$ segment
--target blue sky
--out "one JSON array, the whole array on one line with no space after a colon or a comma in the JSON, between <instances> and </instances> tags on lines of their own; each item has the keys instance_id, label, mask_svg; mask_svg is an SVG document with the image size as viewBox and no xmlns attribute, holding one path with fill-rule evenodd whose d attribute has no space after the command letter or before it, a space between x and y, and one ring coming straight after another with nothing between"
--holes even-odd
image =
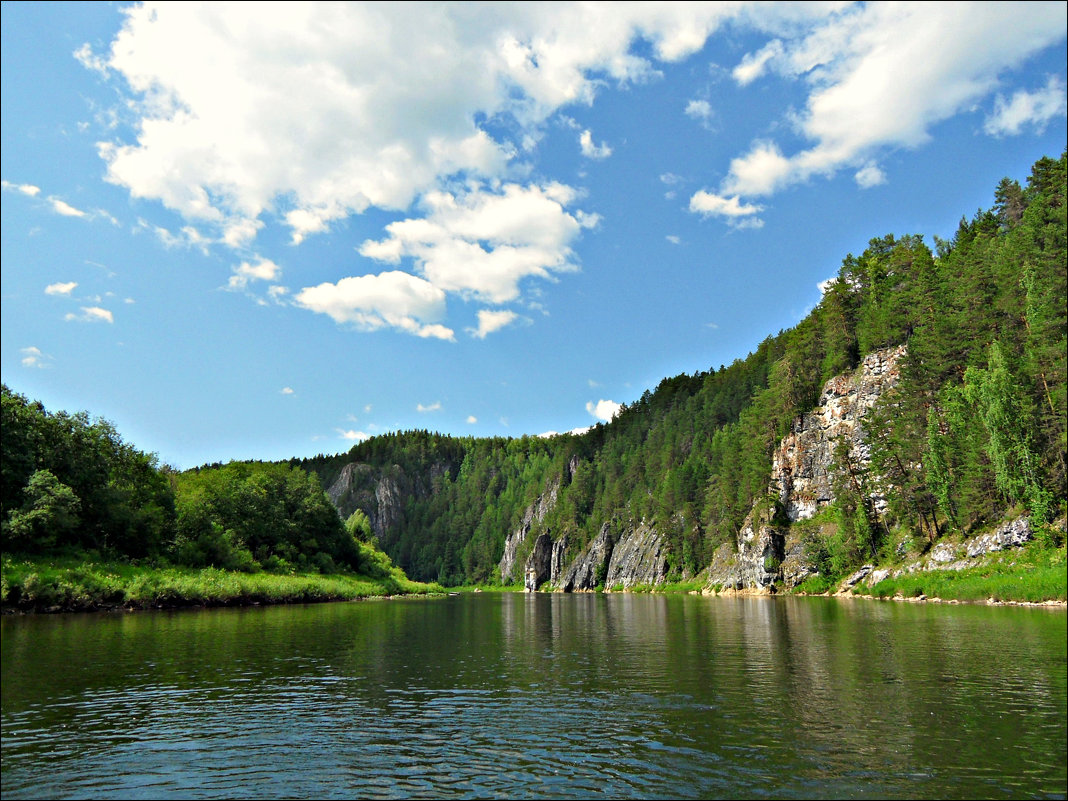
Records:
<instances>
[{"instance_id":1,"label":"blue sky","mask_svg":"<svg viewBox=\"0 0 1068 801\"><path fill-rule=\"evenodd\" d=\"M728 364L806 314L846 254L887 233L951 237L960 218L990 204L1000 177L1025 178L1034 159L1059 156L1066 145L1066 3L488 5L4 3L2 7L2 374L5 384L55 410L82 411L114 421L126 440L177 467L234 459L274 459L345 451L359 438L417 427L456 434L517 436L589 427L667 376Z\"/></svg>"}]
</instances>

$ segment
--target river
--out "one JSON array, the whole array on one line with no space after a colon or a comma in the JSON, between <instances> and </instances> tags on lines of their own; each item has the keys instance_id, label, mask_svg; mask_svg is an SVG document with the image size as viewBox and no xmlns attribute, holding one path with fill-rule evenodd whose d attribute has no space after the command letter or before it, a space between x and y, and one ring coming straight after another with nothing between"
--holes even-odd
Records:
<instances>
[{"instance_id":1,"label":"river","mask_svg":"<svg viewBox=\"0 0 1068 801\"><path fill-rule=\"evenodd\" d=\"M3 618L2 625L2 751L0 787L4 798L345 798L695 798L699 797L880 798L1066 797L1067 638L1065 609L918 604L813 598L483 594L298 606Z\"/></svg>"}]
</instances>

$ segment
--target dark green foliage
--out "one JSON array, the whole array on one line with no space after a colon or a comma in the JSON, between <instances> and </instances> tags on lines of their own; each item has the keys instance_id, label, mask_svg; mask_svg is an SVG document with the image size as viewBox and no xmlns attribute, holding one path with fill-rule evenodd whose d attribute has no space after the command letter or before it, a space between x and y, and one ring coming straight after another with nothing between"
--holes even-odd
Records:
<instances>
[{"instance_id":1,"label":"dark green foliage","mask_svg":"<svg viewBox=\"0 0 1068 801\"><path fill-rule=\"evenodd\" d=\"M837 524L813 551L825 574L840 575L860 562L886 555L894 528L922 543L932 543L948 529L971 530L1020 506L1047 520L1065 503L1066 394L1065 157L1037 162L1025 187L1006 178L996 189L994 208L962 221L952 241L937 240L934 254L919 235L878 237L858 256L848 255L816 308L794 328L766 339L745 359L705 372L668 378L620 411L615 419L580 436L517 440L454 438L422 431L397 433L367 440L345 455L301 462L330 484L349 461L366 464L366 512L373 517L372 488L377 476L387 474L410 487L401 519L379 533L385 550L414 577L451 583L495 581L505 539L542 495L557 497L542 519L527 520L533 532L568 537L568 553L577 554L606 523L652 522L665 538L672 579L694 574L709 563L718 545L733 541L754 500L766 493L773 449L817 401L823 381L857 367L861 356L879 348L908 344L898 388L884 397L866 421L871 468L842 464L844 481L836 497ZM876 509L870 497L876 490L887 502Z\"/></svg>"},{"instance_id":2,"label":"dark green foliage","mask_svg":"<svg viewBox=\"0 0 1068 801\"><path fill-rule=\"evenodd\" d=\"M285 464L233 463L178 473L158 467L155 459L123 442L111 424L101 420L91 422L85 414L52 413L3 387L2 528L3 552L30 555L96 552L110 558L131 558L240 571L305 572L333 573L351 569L381 580L391 577L392 564L376 547L366 516L354 515L347 530L314 474Z\"/></svg>"},{"instance_id":3,"label":"dark green foliage","mask_svg":"<svg viewBox=\"0 0 1068 801\"><path fill-rule=\"evenodd\" d=\"M157 553L173 535L175 518L173 493L168 475L158 467L155 457L141 452L123 442L111 424L103 420L90 421L86 414L48 413L41 405L12 392L5 384L2 390L2 416L3 446L0 450L0 499L4 550L27 552L58 549L93 549L139 557Z\"/></svg>"},{"instance_id":4,"label":"dark green foliage","mask_svg":"<svg viewBox=\"0 0 1068 801\"><path fill-rule=\"evenodd\" d=\"M224 466L188 471L177 477L178 502L177 531L172 553L177 563L200 567L213 566L247 571L263 568L283 572L291 567L303 571L333 572L339 568L356 569L361 560L359 548L322 489L317 476L283 464L233 462Z\"/></svg>"},{"instance_id":5,"label":"dark green foliage","mask_svg":"<svg viewBox=\"0 0 1068 801\"><path fill-rule=\"evenodd\" d=\"M545 438L459 438L426 431L397 432L362 441L348 453L274 465L233 463L175 476L158 469L153 458L124 445L109 424L77 415L51 415L4 388L0 496L5 550L77 547L248 570L333 569L387 570L374 541L414 578L449 583L496 583L506 535L522 527L568 539L567 554L577 555L607 523L613 533L644 519L663 536L671 580L685 580L709 564L717 547L734 539L753 503L767 492L773 450L816 403L825 380L858 367L861 356L879 348L908 345L898 387L885 394L865 422L871 459L869 468L840 453L841 480L826 535L804 543L824 577L841 575L862 561L885 557L892 539L931 544L948 529L967 532L1016 510L1043 522L1065 511L1068 388L1065 155L1038 161L1024 187L1008 178L997 187L993 209L962 220L952 241L936 240L934 254L919 235L875 237L860 256L848 255L818 305L796 327L765 339L749 356L717 369L670 377L623 408L615 419L584 434ZM343 523L323 494L351 463ZM395 491L395 505L381 508L375 490L383 480Z\"/></svg>"}]
</instances>

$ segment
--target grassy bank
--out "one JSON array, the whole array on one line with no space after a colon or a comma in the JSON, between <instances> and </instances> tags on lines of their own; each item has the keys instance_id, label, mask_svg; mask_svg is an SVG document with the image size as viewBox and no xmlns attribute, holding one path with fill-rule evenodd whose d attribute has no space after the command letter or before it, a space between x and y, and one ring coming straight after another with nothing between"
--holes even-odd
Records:
<instances>
[{"instance_id":1,"label":"grassy bank","mask_svg":"<svg viewBox=\"0 0 1068 801\"><path fill-rule=\"evenodd\" d=\"M87 561L75 558L13 559L5 556L0 571L0 601L3 611L86 611L117 608L144 609L169 607L299 603L348 600L385 595L442 593L441 586L411 581L398 568L377 578L354 574L304 574L245 573L208 568L156 567L139 566L121 562Z\"/></svg>"},{"instance_id":2,"label":"grassy bank","mask_svg":"<svg viewBox=\"0 0 1068 801\"><path fill-rule=\"evenodd\" d=\"M1002 552L992 555L984 564L959 570L938 570L917 572L883 580L870 589L873 595L884 598L896 596L913 597L925 596L947 600L974 601L998 600L1036 603L1051 600L1068 601L1068 559L1065 547L1050 549L1032 546L1025 549Z\"/></svg>"}]
</instances>

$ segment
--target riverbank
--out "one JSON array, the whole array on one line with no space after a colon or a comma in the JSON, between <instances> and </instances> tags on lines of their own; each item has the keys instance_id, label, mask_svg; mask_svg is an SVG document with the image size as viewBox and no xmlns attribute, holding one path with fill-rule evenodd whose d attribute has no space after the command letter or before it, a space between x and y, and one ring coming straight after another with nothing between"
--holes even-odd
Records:
<instances>
[{"instance_id":1,"label":"riverbank","mask_svg":"<svg viewBox=\"0 0 1068 801\"><path fill-rule=\"evenodd\" d=\"M292 574L246 573L209 568L155 567L119 562L81 560L74 558L11 559L5 556L0 567L0 610L6 614L152 609L167 608L330 602L382 596L439 594L445 591L439 585L410 581L399 568L380 578L348 573L329 574L309 573Z\"/></svg>"}]
</instances>

